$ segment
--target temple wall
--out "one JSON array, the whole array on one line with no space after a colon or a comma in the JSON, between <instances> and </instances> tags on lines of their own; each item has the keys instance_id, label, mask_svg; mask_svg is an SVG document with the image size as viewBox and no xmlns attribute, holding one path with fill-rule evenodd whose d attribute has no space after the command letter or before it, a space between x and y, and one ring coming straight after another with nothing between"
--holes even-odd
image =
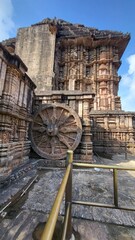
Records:
<instances>
[{"instance_id":1,"label":"temple wall","mask_svg":"<svg viewBox=\"0 0 135 240\"><path fill-rule=\"evenodd\" d=\"M123 111L120 112L115 112L101 113L103 112L93 114L93 112L90 113L90 117L92 125L92 139L95 152L106 152L114 154L115 153L121 153L127 151L131 153L135 153L135 128L134 121L135 117L133 113L127 113ZM124 150L126 146L127 150Z\"/></svg>"},{"instance_id":2,"label":"temple wall","mask_svg":"<svg viewBox=\"0 0 135 240\"><path fill-rule=\"evenodd\" d=\"M92 109L94 95L87 92L86 93L82 93L79 91L50 91L52 92L48 92L43 96L36 96L35 100L34 111L35 112L39 109L40 109L42 105L47 104L55 103L56 102L61 103L67 105L77 113L81 120L82 126L82 136L81 141L79 145L75 150L74 155L74 160L81 161L92 162L93 150L90 131L91 131L90 127L89 110Z\"/></svg>"},{"instance_id":3,"label":"temple wall","mask_svg":"<svg viewBox=\"0 0 135 240\"><path fill-rule=\"evenodd\" d=\"M121 108L121 100L118 95L118 91L120 79L118 75L118 70L121 64L120 60L130 39L130 35L112 31L105 31L86 27L82 25L69 23L60 19L44 19L43 21L27 28L18 29L18 34L16 40L15 51L23 60L28 67L28 73L37 86L36 95L36 100L40 94L42 99L41 102L46 98L46 103L56 101L64 101L76 111L80 117L85 119L83 129L88 133L93 135L93 139L94 149L103 151L107 150L116 152L119 148L120 145L128 144L133 145L135 136L134 118L135 114L122 111ZM14 76L14 80L12 86L13 90L15 85L23 95L19 95L18 105L20 106L24 95L24 105L27 106L26 102L27 88L24 92L24 85L23 81L19 87L14 82L17 77L12 73ZM93 96L94 100L89 103L88 99L78 99L77 92L83 96L87 93ZM86 140L91 143L91 138L84 137L86 138L82 138L82 142ZM18 97L17 95L11 98L11 102L15 102ZM0 79L4 79L4 73L6 66L0 64L3 69L3 77ZM2 91L4 80L1 80L0 95ZM47 91L57 91L56 95ZM11 48L11 43L9 42L7 46ZM127 147L133 152L132 147ZM74 96L71 96L71 92L74 92ZM91 131L91 124L94 124ZM54 99L57 94L56 100Z\"/></svg>"},{"instance_id":4,"label":"temple wall","mask_svg":"<svg viewBox=\"0 0 135 240\"><path fill-rule=\"evenodd\" d=\"M78 90L78 91L95 93L95 97L93 105L93 110L121 110L121 103L120 98L118 95L118 87L120 79L117 72L120 65L120 61L118 53L118 49L112 45L108 46L104 45L96 47L96 40L92 47L91 44L91 38L88 39L84 37L73 40L57 39L56 45L55 64L54 68L55 70L55 76L53 84L53 90Z\"/></svg>"},{"instance_id":5,"label":"temple wall","mask_svg":"<svg viewBox=\"0 0 135 240\"><path fill-rule=\"evenodd\" d=\"M7 50L0 45L0 63L1 61L0 70L0 130L0 180L2 180L8 176L12 171L14 169L18 166L28 161L29 157L30 146L30 142L28 138L28 130L29 124L32 119L31 116L33 93L35 86L28 76L25 73L27 69L23 63L18 57L10 55Z\"/></svg>"},{"instance_id":6,"label":"temple wall","mask_svg":"<svg viewBox=\"0 0 135 240\"><path fill-rule=\"evenodd\" d=\"M52 79L54 76L53 70L54 62L55 44L56 32L56 28L48 24L44 25L37 25L26 28L19 29L18 32L16 42L15 53L19 55L28 68L28 74L33 81L34 81L37 86L36 93L39 94L44 94L44 91L51 90L52 90Z\"/></svg>"}]
</instances>

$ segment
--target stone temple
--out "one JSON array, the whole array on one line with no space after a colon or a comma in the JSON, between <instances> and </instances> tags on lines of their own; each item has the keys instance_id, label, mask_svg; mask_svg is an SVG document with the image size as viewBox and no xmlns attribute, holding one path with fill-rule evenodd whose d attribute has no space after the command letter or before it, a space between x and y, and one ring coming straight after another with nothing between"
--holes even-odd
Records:
<instances>
[{"instance_id":1,"label":"stone temple","mask_svg":"<svg viewBox=\"0 0 135 240\"><path fill-rule=\"evenodd\" d=\"M40 22L29 27L18 29L17 37L3 41L0 45L0 152L0 179L3 179L10 175L13 169L29 161L29 156L31 151L48 164L50 160L55 166L56 162L60 167L64 160L68 149L74 150L74 159L79 161L92 162L93 157L93 152L114 153L120 153L125 151L125 144L129 153L134 153L135 131L135 113L130 112L126 112L121 109L121 101L118 95L118 90L120 79L118 75L118 70L121 64L121 59L122 55L125 50L130 39L130 35L119 32L95 29L78 24L73 24L60 19L51 19L47 18Z\"/></svg>"}]
</instances>

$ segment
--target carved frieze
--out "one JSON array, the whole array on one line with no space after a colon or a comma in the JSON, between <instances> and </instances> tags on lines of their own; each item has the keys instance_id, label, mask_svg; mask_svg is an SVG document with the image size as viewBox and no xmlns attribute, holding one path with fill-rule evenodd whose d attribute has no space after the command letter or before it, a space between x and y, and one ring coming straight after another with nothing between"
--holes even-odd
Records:
<instances>
[{"instance_id":1,"label":"carved frieze","mask_svg":"<svg viewBox=\"0 0 135 240\"><path fill-rule=\"evenodd\" d=\"M0 82L1 80L0 94L1 98L0 99L0 180L2 180L8 176L14 168L25 162L29 158L28 156L30 149L30 143L28 140L28 126L32 118L31 114L32 98L35 85L27 76L25 73L27 68L22 62L16 55L12 55L0 44Z\"/></svg>"}]
</instances>

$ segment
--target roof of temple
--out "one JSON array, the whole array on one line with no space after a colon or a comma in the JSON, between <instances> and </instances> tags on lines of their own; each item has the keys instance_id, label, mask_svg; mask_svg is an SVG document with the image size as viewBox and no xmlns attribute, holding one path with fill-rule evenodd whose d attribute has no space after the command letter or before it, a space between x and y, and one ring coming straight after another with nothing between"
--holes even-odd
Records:
<instances>
[{"instance_id":1,"label":"roof of temple","mask_svg":"<svg viewBox=\"0 0 135 240\"><path fill-rule=\"evenodd\" d=\"M40 22L33 25L32 26L36 25L47 24L55 25L55 26L59 27L59 31L60 35L65 36L72 36L70 35L77 36L95 36L96 38L107 37L109 34L109 37L124 36L131 36L127 33L128 34L123 34L122 32L106 30L99 30L96 28L91 27L87 27L81 24L73 24L64 20L55 18L53 19L47 18L45 19L44 19Z\"/></svg>"},{"instance_id":2,"label":"roof of temple","mask_svg":"<svg viewBox=\"0 0 135 240\"><path fill-rule=\"evenodd\" d=\"M57 30L57 37L60 39L64 39L70 41L70 39L78 39L82 38L83 44L85 44L94 48L95 47L101 46L104 45L111 45L118 47L119 52L119 56L121 57L130 39L130 34L128 33L125 34L121 32L116 31L104 30L98 30L97 28L87 27L81 24L73 24L64 20L55 18L53 19L48 18L44 19L40 22L33 25L31 26L35 26L44 24L48 24L52 26L56 26Z\"/></svg>"},{"instance_id":3,"label":"roof of temple","mask_svg":"<svg viewBox=\"0 0 135 240\"><path fill-rule=\"evenodd\" d=\"M121 32L116 31L104 30L98 30L97 28L87 27L81 24L74 24L61 19L54 18L54 19L47 18L42 20L42 21L32 25L30 26L32 27L45 24L54 27L57 32L57 39L62 40L64 45L65 44L71 44L69 45L76 44L81 44L94 48L101 46L110 45L118 47L119 58L120 56L120 59L130 39L130 34L128 33L125 34ZM2 42L2 44L6 46L10 52L13 52L15 47L15 43L16 39L12 38Z\"/></svg>"}]
</instances>

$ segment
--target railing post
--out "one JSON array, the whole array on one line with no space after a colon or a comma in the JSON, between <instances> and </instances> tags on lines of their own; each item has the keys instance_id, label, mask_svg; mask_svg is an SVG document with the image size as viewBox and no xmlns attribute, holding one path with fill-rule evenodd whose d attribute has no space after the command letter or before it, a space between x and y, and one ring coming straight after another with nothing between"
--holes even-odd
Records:
<instances>
[{"instance_id":1,"label":"railing post","mask_svg":"<svg viewBox=\"0 0 135 240\"><path fill-rule=\"evenodd\" d=\"M114 193L114 203L115 207L118 207L118 182L117 173L117 169L113 169L113 179Z\"/></svg>"},{"instance_id":2,"label":"railing post","mask_svg":"<svg viewBox=\"0 0 135 240\"><path fill-rule=\"evenodd\" d=\"M69 215L67 227L67 231L66 238L67 240L71 239L72 231L72 222L71 224L72 218L71 214L72 198L72 169L73 155L73 151L69 150L67 152L67 158L66 162L67 166L69 164L71 164L71 168L69 176L67 183L65 195L65 215L66 217L67 208L68 210L68 205L70 205L69 211Z\"/></svg>"},{"instance_id":3,"label":"railing post","mask_svg":"<svg viewBox=\"0 0 135 240\"><path fill-rule=\"evenodd\" d=\"M125 160L127 160L127 143L125 141Z\"/></svg>"}]
</instances>

